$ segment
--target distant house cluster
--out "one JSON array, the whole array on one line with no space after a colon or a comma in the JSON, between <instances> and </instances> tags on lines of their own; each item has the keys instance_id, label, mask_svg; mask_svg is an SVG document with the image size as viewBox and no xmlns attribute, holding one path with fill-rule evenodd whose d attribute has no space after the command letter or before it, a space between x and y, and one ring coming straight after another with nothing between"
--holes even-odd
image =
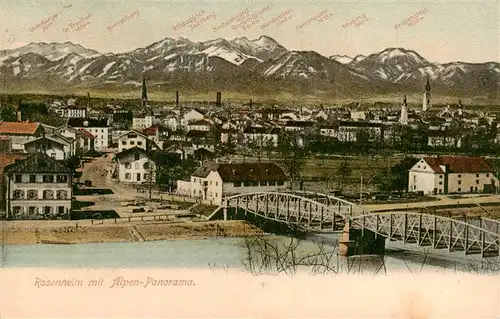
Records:
<instances>
[{"instance_id":1,"label":"distant house cluster","mask_svg":"<svg viewBox=\"0 0 500 319\"><path fill-rule=\"evenodd\" d=\"M324 107L262 105L252 102L236 105L222 99L222 92L217 92L216 103L180 103L179 91L173 104L152 106L148 100L146 81L143 77L140 103L127 107L110 103L93 108L89 94L84 104L73 98L51 102L50 110L65 119L64 124L56 127L37 122L23 121L20 108L16 110L16 121L0 121L0 174L3 202L9 218L67 218L71 209L71 172L66 171L65 161L78 157L104 152L113 154L114 167L112 173L117 182L137 185L155 183L158 179L158 159L165 154L173 155L181 161L198 161L199 167L188 179L176 181L176 193L220 205L223 198L232 194L263 191L277 191L288 188L290 180L279 165L272 163L272 153L278 151L286 137L293 137L298 147L307 148L321 140L319 152L332 145L354 145L355 150L365 143L378 146L404 145L409 148L417 144L420 149L477 149L487 143L490 148L500 148L500 132L496 115L492 113L467 111L462 102L438 107L433 102L430 79L426 82L418 108L410 108L405 95L397 109L381 104L363 108L357 103ZM499 185L491 167L479 157L442 157L424 157L410 170L408 190L433 194L470 193L489 192ZM259 163L228 160L231 154L259 157ZM262 152L269 154L267 160L261 160Z\"/></svg>"}]
</instances>

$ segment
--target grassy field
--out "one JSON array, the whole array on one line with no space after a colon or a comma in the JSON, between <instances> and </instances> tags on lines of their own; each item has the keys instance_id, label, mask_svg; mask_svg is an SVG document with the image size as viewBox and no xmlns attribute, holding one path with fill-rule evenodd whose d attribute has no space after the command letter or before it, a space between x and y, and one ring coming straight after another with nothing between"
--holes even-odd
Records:
<instances>
[{"instance_id":1,"label":"grassy field","mask_svg":"<svg viewBox=\"0 0 500 319\"><path fill-rule=\"evenodd\" d=\"M385 159L381 157L367 156L354 156L352 157L338 157L320 158L312 157L308 159L303 173L306 180L313 180L316 182L310 182L305 184L306 189L327 191L339 189L341 180L338 173L338 169L342 162L347 161L352 171L350 176L346 180L344 184L344 192L359 192L361 185L361 177L363 177L363 191L374 191L375 187L372 177L378 172L399 162L400 158L394 156Z\"/></svg>"}]
</instances>

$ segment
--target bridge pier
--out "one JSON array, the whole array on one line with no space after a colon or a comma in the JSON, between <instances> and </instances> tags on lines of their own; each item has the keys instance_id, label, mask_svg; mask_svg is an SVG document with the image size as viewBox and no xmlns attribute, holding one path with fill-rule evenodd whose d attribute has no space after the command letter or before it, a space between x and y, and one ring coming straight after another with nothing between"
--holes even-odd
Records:
<instances>
[{"instance_id":1,"label":"bridge pier","mask_svg":"<svg viewBox=\"0 0 500 319\"><path fill-rule=\"evenodd\" d=\"M348 257L358 255L383 255L385 252L385 237L378 235L367 229L355 229L351 227L351 220L345 219L344 228L339 241L338 251L340 256Z\"/></svg>"}]
</instances>

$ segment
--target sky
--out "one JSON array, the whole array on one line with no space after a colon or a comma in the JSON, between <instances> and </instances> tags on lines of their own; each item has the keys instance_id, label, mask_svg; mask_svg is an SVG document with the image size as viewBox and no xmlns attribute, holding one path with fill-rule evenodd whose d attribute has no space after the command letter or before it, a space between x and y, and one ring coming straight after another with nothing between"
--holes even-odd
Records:
<instances>
[{"instance_id":1,"label":"sky","mask_svg":"<svg viewBox=\"0 0 500 319\"><path fill-rule=\"evenodd\" d=\"M221 38L231 39L244 36L252 40L266 34L290 50L312 50L326 56L337 54L352 56L359 54L367 55L392 47L401 47L415 51L430 61L441 63L456 61L475 62L500 61L499 29L500 19L500 0L475 1L356 1L234 1L114 0L48 1L0 0L0 49L16 48L32 42L61 42L70 41L104 53L111 52L115 53L131 51L140 47L144 47L168 37L184 37L194 41L203 41ZM215 27L244 11L255 24L247 29L233 28L234 24L219 28ZM195 16L203 18L197 26L174 27L179 23ZM263 25L280 15L287 20L280 24ZM412 23L395 27L412 16L416 17ZM358 25L349 25L349 21L358 18Z\"/></svg>"}]
</instances>

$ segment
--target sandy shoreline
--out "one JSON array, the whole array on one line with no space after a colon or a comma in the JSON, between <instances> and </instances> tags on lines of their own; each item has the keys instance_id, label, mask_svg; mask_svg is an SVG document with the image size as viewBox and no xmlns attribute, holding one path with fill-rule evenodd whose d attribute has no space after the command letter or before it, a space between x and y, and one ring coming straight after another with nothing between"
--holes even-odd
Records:
<instances>
[{"instance_id":1,"label":"sandy shoreline","mask_svg":"<svg viewBox=\"0 0 500 319\"><path fill-rule=\"evenodd\" d=\"M152 241L182 239L200 239L212 237L242 237L263 234L262 230L244 221L228 221L186 222L177 223L159 222L134 222L118 224L110 224L87 226L68 226L40 227L21 227L7 223L2 224L0 240L0 245L47 244L74 244L89 243L122 242Z\"/></svg>"}]
</instances>

